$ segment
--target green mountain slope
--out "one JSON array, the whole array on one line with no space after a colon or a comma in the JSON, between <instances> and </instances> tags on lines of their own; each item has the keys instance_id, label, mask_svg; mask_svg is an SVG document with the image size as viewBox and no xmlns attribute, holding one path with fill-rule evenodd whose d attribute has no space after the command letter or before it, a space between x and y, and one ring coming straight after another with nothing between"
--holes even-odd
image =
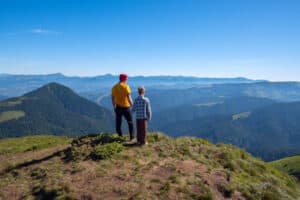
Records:
<instances>
[{"instance_id":1,"label":"green mountain slope","mask_svg":"<svg viewBox=\"0 0 300 200\"><path fill-rule=\"evenodd\" d=\"M269 163L273 166L279 170L283 171L298 178L300 181L300 156L292 156L294 157L289 157L278 160Z\"/></svg>"},{"instance_id":2,"label":"green mountain slope","mask_svg":"<svg viewBox=\"0 0 300 200\"><path fill-rule=\"evenodd\" d=\"M141 147L128 143L122 138L112 135L105 134L84 136L73 140L71 146L65 145L64 149L46 149L1 157L2 160L11 160L0 170L0 198L5 199L110 199L180 199L221 200L225 199L244 200L277 200L281 199L294 200L300 199L300 187L294 178L280 172L268 164L251 156L242 150L232 146L223 144L214 145L205 140L197 138L181 138L173 139L158 133L148 135L149 145Z\"/></svg>"},{"instance_id":3,"label":"green mountain slope","mask_svg":"<svg viewBox=\"0 0 300 200\"><path fill-rule=\"evenodd\" d=\"M159 130L170 123L177 123L178 121L189 120L197 119L201 117L216 115L232 115L238 113L247 112L270 105L276 103L275 101L269 99L263 98L258 98L246 96L240 96L242 97L226 98L221 98L218 100L213 101L204 103L195 103L187 104L167 109L154 113L153 116L155 116L150 124L157 130ZM175 132L165 130L169 135Z\"/></svg>"},{"instance_id":4,"label":"green mountain slope","mask_svg":"<svg viewBox=\"0 0 300 200\"><path fill-rule=\"evenodd\" d=\"M191 120L179 121L175 123L171 123L162 128L161 130L168 133L178 133L175 136L187 135L203 137L215 143L222 142L233 144L244 148L251 153L264 159L265 160L274 160L289 156L294 155L300 152L300 126L299 122L300 116L300 102L295 102L293 103L277 103L258 109L256 109L249 113L244 112L233 115L218 115L208 116ZM241 117L235 118L238 116L243 116Z\"/></svg>"},{"instance_id":5,"label":"green mountain slope","mask_svg":"<svg viewBox=\"0 0 300 200\"><path fill-rule=\"evenodd\" d=\"M0 100L5 99L7 97L0 95Z\"/></svg>"},{"instance_id":6,"label":"green mountain slope","mask_svg":"<svg viewBox=\"0 0 300 200\"><path fill-rule=\"evenodd\" d=\"M0 102L0 137L5 137L20 136L32 134L44 134L67 135L76 135L83 134L87 132L111 131L112 129L113 116L111 112L104 108L79 96L70 89L56 83L52 83L17 98L8 99Z\"/></svg>"}]
</instances>

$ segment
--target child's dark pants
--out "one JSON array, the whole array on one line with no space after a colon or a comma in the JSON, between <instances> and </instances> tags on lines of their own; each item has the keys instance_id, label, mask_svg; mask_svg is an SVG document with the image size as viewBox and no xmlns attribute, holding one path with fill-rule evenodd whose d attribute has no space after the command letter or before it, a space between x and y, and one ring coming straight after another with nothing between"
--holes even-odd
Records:
<instances>
[{"instance_id":1,"label":"child's dark pants","mask_svg":"<svg viewBox=\"0 0 300 200\"><path fill-rule=\"evenodd\" d=\"M137 135L137 139L138 143L142 144L142 145L146 143L146 141L147 127L148 123L146 119L136 119Z\"/></svg>"}]
</instances>

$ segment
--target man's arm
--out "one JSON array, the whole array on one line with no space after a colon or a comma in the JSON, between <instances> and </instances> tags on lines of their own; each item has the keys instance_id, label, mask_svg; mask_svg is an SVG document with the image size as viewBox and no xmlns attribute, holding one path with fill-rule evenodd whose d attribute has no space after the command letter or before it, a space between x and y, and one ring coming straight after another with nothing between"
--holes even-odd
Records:
<instances>
[{"instance_id":1,"label":"man's arm","mask_svg":"<svg viewBox=\"0 0 300 200\"><path fill-rule=\"evenodd\" d=\"M114 112L116 112L116 105L113 95L112 98L111 98Z\"/></svg>"},{"instance_id":2,"label":"man's arm","mask_svg":"<svg viewBox=\"0 0 300 200\"><path fill-rule=\"evenodd\" d=\"M146 112L148 120L150 121L152 117L152 113L149 99L146 104Z\"/></svg>"},{"instance_id":3,"label":"man's arm","mask_svg":"<svg viewBox=\"0 0 300 200\"><path fill-rule=\"evenodd\" d=\"M131 95L131 90L129 86L127 84L127 89L126 87L127 91L127 97L128 101L130 104L131 107L133 105L133 101Z\"/></svg>"},{"instance_id":4,"label":"man's arm","mask_svg":"<svg viewBox=\"0 0 300 200\"><path fill-rule=\"evenodd\" d=\"M131 107L133 105L133 101L131 96L132 95L128 94L127 98L130 104Z\"/></svg>"},{"instance_id":5,"label":"man's arm","mask_svg":"<svg viewBox=\"0 0 300 200\"><path fill-rule=\"evenodd\" d=\"M113 96L111 97L113 108L117 107L116 106L116 104Z\"/></svg>"},{"instance_id":6,"label":"man's arm","mask_svg":"<svg viewBox=\"0 0 300 200\"><path fill-rule=\"evenodd\" d=\"M135 100L132 106L132 109L131 110L133 114L136 110L136 100Z\"/></svg>"}]
</instances>

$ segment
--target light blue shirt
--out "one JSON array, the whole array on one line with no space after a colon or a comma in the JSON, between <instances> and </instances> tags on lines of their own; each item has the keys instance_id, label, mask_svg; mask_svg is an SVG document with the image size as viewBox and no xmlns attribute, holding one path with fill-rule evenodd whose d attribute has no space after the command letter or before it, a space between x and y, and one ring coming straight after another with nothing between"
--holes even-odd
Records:
<instances>
[{"instance_id":1,"label":"light blue shirt","mask_svg":"<svg viewBox=\"0 0 300 200\"><path fill-rule=\"evenodd\" d=\"M132 112L136 112L136 119L144 119L151 120L152 115L150 103L150 100L146 97L139 95L134 101L134 103L132 107Z\"/></svg>"}]
</instances>

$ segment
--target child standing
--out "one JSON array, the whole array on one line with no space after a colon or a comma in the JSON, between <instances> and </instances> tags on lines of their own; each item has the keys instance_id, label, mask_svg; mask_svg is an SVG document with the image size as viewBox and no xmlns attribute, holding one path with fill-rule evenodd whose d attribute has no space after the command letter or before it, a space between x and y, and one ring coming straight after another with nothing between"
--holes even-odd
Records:
<instances>
[{"instance_id":1,"label":"child standing","mask_svg":"<svg viewBox=\"0 0 300 200\"><path fill-rule=\"evenodd\" d=\"M135 111L136 113L136 117L137 137L137 142L142 145L144 145L148 142L146 142L146 137L147 131L148 121L150 121L152 116L151 108L149 99L143 95L145 95L145 88L142 86L138 88L138 91L139 95L135 100L132 109L133 114Z\"/></svg>"}]
</instances>

